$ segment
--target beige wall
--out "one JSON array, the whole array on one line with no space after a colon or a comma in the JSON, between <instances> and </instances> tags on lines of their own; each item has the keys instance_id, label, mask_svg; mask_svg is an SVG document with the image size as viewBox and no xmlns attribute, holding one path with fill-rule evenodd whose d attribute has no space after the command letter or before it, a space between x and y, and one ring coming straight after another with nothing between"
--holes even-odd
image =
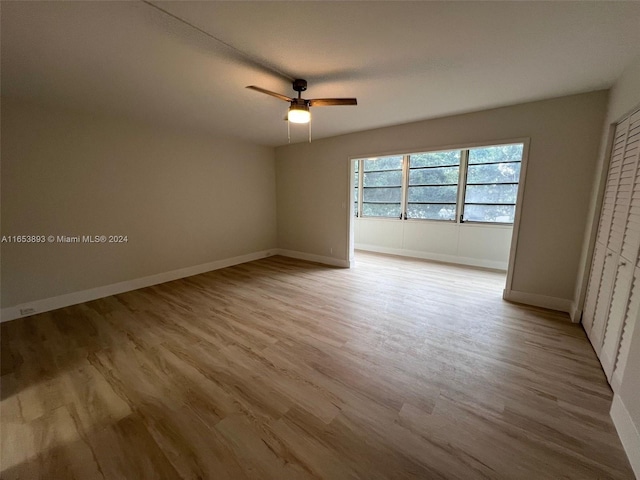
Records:
<instances>
[{"instance_id":1,"label":"beige wall","mask_svg":"<svg viewBox=\"0 0 640 480\"><path fill-rule=\"evenodd\" d=\"M513 289L531 294L573 301L583 239L587 220L588 207L607 100L607 92L600 91L380 129L276 148L278 219L278 242L280 248L348 260L348 158L486 142L527 137L531 139L523 203L520 237L513 275Z\"/></svg>"},{"instance_id":2,"label":"beige wall","mask_svg":"<svg viewBox=\"0 0 640 480\"><path fill-rule=\"evenodd\" d=\"M129 235L127 244L2 244L2 308L6 307L268 249L276 246L276 216L275 165L273 148L255 146L233 140L159 130L126 121L42 108L2 99L2 132L2 235L38 234L47 235Z\"/></svg>"}]
</instances>

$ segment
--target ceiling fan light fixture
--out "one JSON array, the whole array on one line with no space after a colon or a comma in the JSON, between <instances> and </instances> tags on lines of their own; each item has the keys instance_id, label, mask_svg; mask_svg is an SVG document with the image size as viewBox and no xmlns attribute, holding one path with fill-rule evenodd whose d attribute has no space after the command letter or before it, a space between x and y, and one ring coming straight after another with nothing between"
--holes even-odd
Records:
<instances>
[{"instance_id":1,"label":"ceiling fan light fixture","mask_svg":"<svg viewBox=\"0 0 640 480\"><path fill-rule=\"evenodd\" d=\"M287 121L287 129L290 141L290 123L303 124L309 125L309 140L311 143L311 138L310 107L343 106L353 106L357 105L357 98L327 98L305 99L301 97L301 92L307 91L307 81L303 79L294 79L292 85L293 89L298 95L294 98L253 85L246 86L246 88L271 96L290 103L290 105L286 119Z\"/></svg>"},{"instance_id":2,"label":"ceiling fan light fixture","mask_svg":"<svg viewBox=\"0 0 640 480\"><path fill-rule=\"evenodd\" d=\"M288 121L294 123L301 124L305 124L310 122L310 116L309 107L306 105L292 104L289 109L288 114Z\"/></svg>"}]
</instances>

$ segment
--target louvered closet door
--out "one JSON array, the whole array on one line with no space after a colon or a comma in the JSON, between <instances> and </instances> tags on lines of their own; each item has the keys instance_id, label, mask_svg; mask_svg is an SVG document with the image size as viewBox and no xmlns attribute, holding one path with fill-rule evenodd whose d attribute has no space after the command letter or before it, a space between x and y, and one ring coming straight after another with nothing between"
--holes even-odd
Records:
<instances>
[{"instance_id":1,"label":"louvered closet door","mask_svg":"<svg viewBox=\"0 0 640 480\"><path fill-rule=\"evenodd\" d=\"M602 347L600 354L600 360L608 379L611 380L618 352L620 338L627 309L631 286L633 279L634 265L627 262L624 258L620 257L615 280Z\"/></svg>"},{"instance_id":2,"label":"louvered closet door","mask_svg":"<svg viewBox=\"0 0 640 480\"><path fill-rule=\"evenodd\" d=\"M617 242L617 230L620 224L624 225L623 238L614 287L605 332L600 358L607 377L610 381L614 369L627 308L634 270L638 259L638 245L640 245L640 230L636 221L630 221L631 204L624 208L628 193L629 202L633 202L631 197L640 195L640 184L638 176L638 161L640 149L640 112L636 112L629 120L622 164L622 171L616 201L611 238L615 235Z\"/></svg>"},{"instance_id":3,"label":"louvered closet door","mask_svg":"<svg viewBox=\"0 0 640 480\"><path fill-rule=\"evenodd\" d=\"M597 241L602 245L607 246L609 240L615 205L618 185L622 168L622 163L629 122L627 120L620 123L616 128L607 180L598 230Z\"/></svg>"},{"instance_id":4,"label":"louvered closet door","mask_svg":"<svg viewBox=\"0 0 640 480\"><path fill-rule=\"evenodd\" d=\"M583 325L588 335L592 328L599 289L604 267L606 247L596 242L592 263L582 320Z\"/></svg>"},{"instance_id":5,"label":"louvered closet door","mask_svg":"<svg viewBox=\"0 0 640 480\"><path fill-rule=\"evenodd\" d=\"M611 250L616 253L620 253L622 248L622 243L625 231L628 213L635 177L636 155L629 153L628 144L628 136L629 118L619 125L617 129L625 132L622 148L619 147L614 151L616 164L621 153L622 159L613 210L613 215L607 246Z\"/></svg>"},{"instance_id":6,"label":"louvered closet door","mask_svg":"<svg viewBox=\"0 0 640 480\"><path fill-rule=\"evenodd\" d=\"M622 248L622 256L634 263L637 261L640 244L640 168L636 168L635 180ZM630 117L630 121L627 139L627 144L624 155L625 159L635 157L636 165L639 161L640 145L640 109Z\"/></svg>"},{"instance_id":7,"label":"louvered closet door","mask_svg":"<svg viewBox=\"0 0 640 480\"><path fill-rule=\"evenodd\" d=\"M615 130L610 165L608 171L604 197L599 221L597 239L591 268L582 321L584 328L590 338L593 325L604 325L606 319L601 317L608 314L608 307L603 306L604 297L608 297L611 291L611 286L613 282L613 278L604 284L609 286L608 292L601 292L606 252L606 247L609 241L617 193L622 167L629 121L619 123ZM600 321L595 320L596 310L600 315ZM612 271L609 275L614 275L616 271ZM599 309L595 308L599 305Z\"/></svg>"},{"instance_id":8,"label":"louvered closet door","mask_svg":"<svg viewBox=\"0 0 640 480\"><path fill-rule=\"evenodd\" d=\"M626 366L630 348L631 339L634 330L640 322L638 318L640 314L640 268L635 267L629 299L622 328L621 339L615 361L613 376L610 382L614 391L618 390Z\"/></svg>"},{"instance_id":9,"label":"louvered closet door","mask_svg":"<svg viewBox=\"0 0 640 480\"><path fill-rule=\"evenodd\" d=\"M600 281L596 303L592 327L588 333L588 336L597 354L600 355L604 335L609 312L612 291L617 268L618 259L618 255L607 248L605 255L604 266Z\"/></svg>"}]
</instances>

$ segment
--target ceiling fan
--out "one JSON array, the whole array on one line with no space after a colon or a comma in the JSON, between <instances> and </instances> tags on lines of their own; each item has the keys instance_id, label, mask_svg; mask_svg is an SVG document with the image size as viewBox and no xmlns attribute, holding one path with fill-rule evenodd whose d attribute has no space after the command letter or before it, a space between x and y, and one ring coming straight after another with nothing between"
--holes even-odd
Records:
<instances>
[{"instance_id":1,"label":"ceiling fan","mask_svg":"<svg viewBox=\"0 0 640 480\"><path fill-rule=\"evenodd\" d=\"M357 105L357 98L333 98L311 99L303 99L300 93L307 90L307 81L303 79L296 79L292 81L293 90L299 93L296 99L252 85L245 87L269 95L291 103L290 104L287 120L293 123L310 123L310 113L309 108L319 106L353 106Z\"/></svg>"}]
</instances>

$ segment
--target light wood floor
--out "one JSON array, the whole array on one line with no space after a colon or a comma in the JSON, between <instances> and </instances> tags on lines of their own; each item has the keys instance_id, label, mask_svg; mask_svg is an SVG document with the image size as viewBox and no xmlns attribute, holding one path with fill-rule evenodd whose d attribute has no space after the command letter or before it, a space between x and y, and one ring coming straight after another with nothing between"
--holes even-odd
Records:
<instances>
[{"instance_id":1,"label":"light wood floor","mask_svg":"<svg viewBox=\"0 0 640 480\"><path fill-rule=\"evenodd\" d=\"M596 358L580 326L570 324L565 315L510 304L501 300L504 274L399 258L358 253L355 269L333 269L278 256L2 324L2 479L11 479L305 479L603 479L634 478L608 413L612 396Z\"/></svg>"}]
</instances>

